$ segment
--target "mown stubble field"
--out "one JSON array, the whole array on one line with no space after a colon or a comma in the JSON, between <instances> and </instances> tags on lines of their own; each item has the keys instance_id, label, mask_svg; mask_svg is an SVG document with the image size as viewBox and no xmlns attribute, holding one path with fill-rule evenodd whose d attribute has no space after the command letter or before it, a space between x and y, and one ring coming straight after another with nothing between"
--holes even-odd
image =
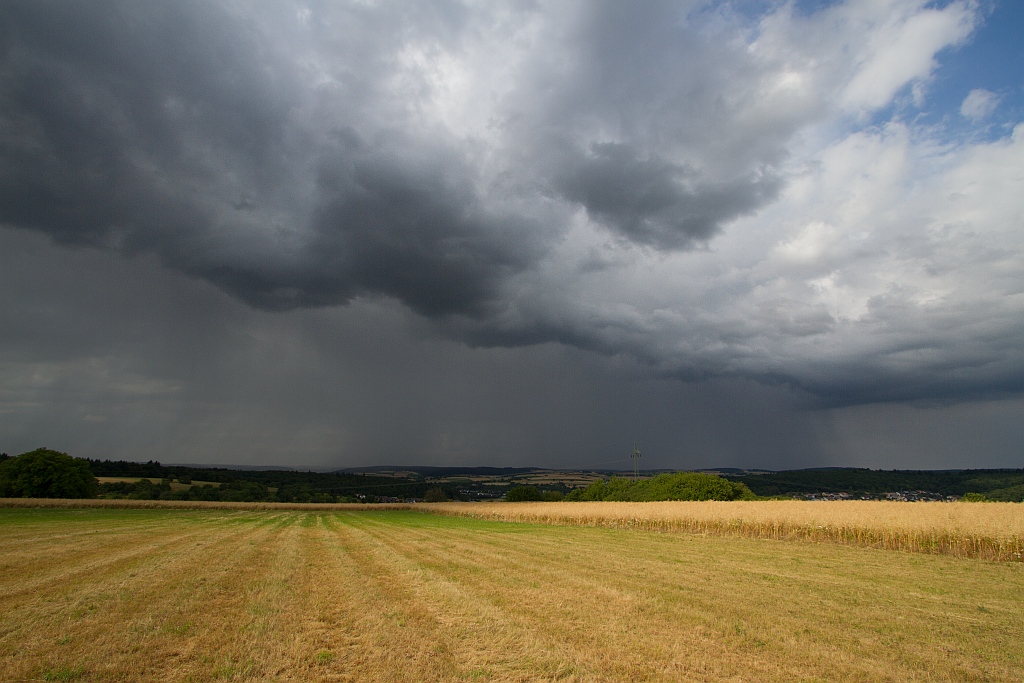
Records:
<instances>
[{"instance_id":1,"label":"mown stubble field","mask_svg":"<svg viewBox=\"0 0 1024 683\"><path fill-rule=\"evenodd\" d=\"M165 681L533 681L537 680L824 681L1024 681L1024 566L1020 564L822 543L597 528L514 524L409 511L63 510L0 509L0 680Z\"/></svg>"}]
</instances>

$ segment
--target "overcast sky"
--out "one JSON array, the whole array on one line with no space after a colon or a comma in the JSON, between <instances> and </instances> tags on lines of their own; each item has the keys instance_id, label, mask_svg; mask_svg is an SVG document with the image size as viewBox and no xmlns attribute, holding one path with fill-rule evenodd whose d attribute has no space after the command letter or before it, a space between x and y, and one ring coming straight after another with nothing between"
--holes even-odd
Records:
<instances>
[{"instance_id":1,"label":"overcast sky","mask_svg":"<svg viewBox=\"0 0 1024 683\"><path fill-rule=\"evenodd\" d=\"M1014 2L909 0L674 2L281 2L8 0L0 6L0 449L13 455L41 445L93 458L322 467L385 464L588 466L628 469L634 440L647 467L797 467L846 465L888 468L1024 467L1024 5Z\"/></svg>"}]
</instances>

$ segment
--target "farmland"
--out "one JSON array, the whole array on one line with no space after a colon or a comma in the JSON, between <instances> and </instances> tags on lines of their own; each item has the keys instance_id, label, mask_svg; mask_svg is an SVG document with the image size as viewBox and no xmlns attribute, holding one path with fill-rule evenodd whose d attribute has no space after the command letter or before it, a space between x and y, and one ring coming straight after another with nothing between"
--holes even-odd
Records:
<instances>
[{"instance_id":1,"label":"farmland","mask_svg":"<svg viewBox=\"0 0 1024 683\"><path fill-rule=\"evenodd\" d=\"M203 509L0 509L0 680L161 680L482 681L486 680L901 681L1020 680L1024 675L1024 565L831 543L549 524L512 523L411 510L299 509L242 510L211 507ZM585 504L562 504L562 509L586 510ZM977 510L1012 510L992 503ZM921 504L902 504L910 513Z\"/></svg>"},{"instance_id":2,"label":"farmland","mask_svg":"<svg viewBox=\"0 0 1024 683\"><path fill-rule=\"evenodd\" d=\"M827 541L908 551L951 554L959 556L1014 561L1024 560L1024 505L1009 503L974 504L968 503L906 503L883 501L836 501L826 504L804 501L670 501L649 503L610 502L561 504L557 503L481 504L447 503L429 508L440 513L499 521L649 530L676 532L682 531L775 539Z\"/></svg>"}]
</instances>

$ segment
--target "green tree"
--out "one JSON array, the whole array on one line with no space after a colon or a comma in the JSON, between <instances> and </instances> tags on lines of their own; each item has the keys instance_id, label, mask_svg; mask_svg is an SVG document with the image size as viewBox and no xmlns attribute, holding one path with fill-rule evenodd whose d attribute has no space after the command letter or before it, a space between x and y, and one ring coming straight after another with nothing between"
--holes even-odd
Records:
<instances>
[{"instance_id":1,"label":"green tree","mask_svg":"<svg viewBox=\"0 0 1024 683\"><path fill-rule=\"evenodd\" d=\"M576 489L567 496L565 500L576 501L657 501L680 500L747 500L756 498L746 485L709 474L691 472L662 473L650 479L634 481L614 476L607 481L597 480L584 489Z\"/></svg>"},{"instance_id":2,"label":"green tree","mask_svg":"<svg viewBox=\"0 0 1024 683\"><path fill-rule=\"evenodd\" d=\"M98 495L98 484L86 460L72 457L67 454L43 448L40 448L0 462L0 497L71 498L92 498Z\"/></svg>"},{"instance_id":3,"label":"green tree","mask_svg":"<svg viewBox=\"0 0 1024 683\"><path fill-rule=\"evenodd\" d=\"M434 487L426 490L424 494L424 502L432 503L437 502L444 502L448 499L443 489L438 487Z\"/></svg>"},{"instance_id":4,"label":"green tree","mask_svg":"<svg viewBox=\"0 0 1024 683\"><path fill-rule=\"evenodd\" d=\"M985 497L992 501L1013 502L1024 502L1024 484L1015 486L993 490L986 493Z\"/></svg>"},{"instance_id":5,"label":"green tree","mask_svg":"<svg viewBox=\"0 0 1024 683\"><path fill-rule=\"evenodd\" d=\"M523 486L521 485L510 488L506 495L506 501L511 502L538 501L542 501L542 496L540 492L536 487L530 486Z\"/></svg>"}]
</instances>

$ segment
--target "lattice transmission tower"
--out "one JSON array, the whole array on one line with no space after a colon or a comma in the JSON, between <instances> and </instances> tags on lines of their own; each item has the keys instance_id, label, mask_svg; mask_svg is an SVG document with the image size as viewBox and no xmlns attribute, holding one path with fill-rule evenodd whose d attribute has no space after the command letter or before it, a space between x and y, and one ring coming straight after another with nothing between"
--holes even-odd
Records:
<instances>
[{"instance_id":1,"label":"lattice transmission tower","mask_svg":"<svg viewBox=\"0 0 1024 683\"><path fill-rule=\"evenodd\" d=\"M631 455L631 459L633 460L633 467L634 471L633 476L633 480L636 481L638 477L639 473L639 462L641 457L641 453L637 446L635 442Z\"/></svg>"}]
</instances>

